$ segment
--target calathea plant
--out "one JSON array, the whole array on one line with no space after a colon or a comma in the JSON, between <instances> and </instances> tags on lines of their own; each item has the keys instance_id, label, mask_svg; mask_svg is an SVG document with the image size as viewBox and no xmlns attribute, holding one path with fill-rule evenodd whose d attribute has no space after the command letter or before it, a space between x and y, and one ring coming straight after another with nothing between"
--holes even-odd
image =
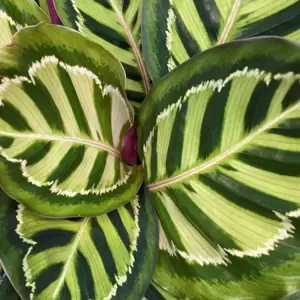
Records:
<instances>
[{"instance_id":1,"label":"calathea plant","mask_svg":"<svg viewBox=\"0 0 300 300\"><path fill-rule=\"evenodd\" d=\"M126 299L130 300L149 299L298 299L300 263L300 69L300 2L296 0L168 0L72 0L36 1L0 0L0 285L0 299L77 300Z\"/></svg>"}]
</instances>

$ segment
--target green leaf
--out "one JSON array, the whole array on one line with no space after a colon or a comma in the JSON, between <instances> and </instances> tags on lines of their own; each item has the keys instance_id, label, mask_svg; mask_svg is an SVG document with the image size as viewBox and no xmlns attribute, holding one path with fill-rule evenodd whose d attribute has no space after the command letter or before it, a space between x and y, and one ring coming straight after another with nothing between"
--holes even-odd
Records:
<instances>
[{"instance_id":1,"label":"green leaf","mask_svg":"<svg viewBox=\"0 0 300 300\"><path fill-rule=\"evenodd\" d=\"M152 281L143 299L144 300L175 300L176 298L162 289L159 285Z\"/></svg>"},{"instance_id":2,"label":"green leaf","mask_svg":"<svg viewBox=\"0 0 300 300\"><path fill-rule=\"evenodd\" d=\"M284 300L298 300L300 297L300 291L298 290L294 292L293 292L287 296L281 299Z\"/></svg>"},{"instance_id":3,"label":"green leaf","mask_svg":"<svg viewBox=\"0 0 300 300\"><path fill-rule=\"evenodd\" d=\"M42 215L61 216L77 216L96 215L110 211L127 202L135 196L142 182L142 168L129 166L120 159L120 153L122 146L122 139L133 122L133 109L126 100L124 91L125 79L123 69L118 61L100 46L86 39L80 34L60 26L42 24L36 27L27 28L19 32L14 38L13 45L2 49L0 56L0 77L2 81L0 88L0 148L0 168L1 172L0 185L11 196Z\"/></svg>"},{"instance_id":4,"label":"green leaf","mask_svg":"<svg viewBox=\"0 0 300 300\"><path fill-rule=\"evenodd\" d=\"M4 270L0 263L0 299L11 300L16 300L20 299L18 295L11 284Z\"/></svg>"},{"instance_id":5,"label":"green leaf","mask_svg":"<svg viewBox=\"0 0 300 300\"><path fill-rule=\"evenodd\" d=\"M34 1L30 0L15 1L13 0L0 0L0 47L10 44L13 36L17 31L26 26L34 25L42 21L49 22L49 19L35 3Z\"/></svg>"},{"instance_id":6,"label":"green leaf","mask_svg":"<svg viewBox=\"0 0 300 300\"><path fill-rule=\"evenodd\" d=\"M212 268L232 264L232 257L253 259L265 256L272 258L276 247L280 242L293 237L295 228L289 217L300 217L300 48L299 44L278 38L260 38L246 41L234 42L211 49L187 62L164 78L151 92L141 107L138 123L139 150L145 169L145 179L148 189L147 198L154 201L159 216L160 238L160 249L187 263ZM216 272L213 280L217 280L221 276L221 272ZM157 282L164 288L164 280ZM201 279L206 280L201 272Z\"/></svg>"},{"instance_id":7,"label":"green leaf","mask_svg":"<svg viewBox=\"0 0 300 300\"><path fill-rule=\"evenodd\" d=\"M15 223L15 218L19 221L15 229L22 242L21 250L26 249L22 264L26 279L26 286L30 289L30 299L76 299L80 300L93 299L141 299L145 293L153 274L156 261L156 254L158 246L157 236L158 238L157 225L153 203L146 201L141 190L141 194L129 203L107 214L95 217L56 220L40 217L19 204L17 210L13 210L11 206L5 208L11 212L6 217L7 222ZM6 259L8 271L15 268L12 261ZM2 260L3 245L0 244L0 256ZM5 201L0 201L0 208L5 206ZM15 263L21 263L16 256ZM4 258L10 253L4 252ZM15 278L21 275L17 272Z\"/></svg>"},{"instance_id":8,"label":"green leaf","mask_svg":"<svg viewBox=\"0 0 300 300\"><path fill-rule=\"evenodd\" d=\"M177 66L197 54L216 45L222 44L233 40L259 36L283 36L300 42L300 2L297 0L250 0L155 0L145 0L143 3L142 26L143 38L143 50L146 64L151 78L155 82Z\"/></svg>"},{"instance_id":9,"label":"green leaf","mask_svg":"<svg viewBox=\"0 0 300 300\"><path fill-rule=\"evenodd\" d=\"M28 247L22 242L16 232L16 228L18 224L16 217L16 210L18 206L17 202L11 199L0 189L0 258L1 263L5 266L6 275L10 280L12 282L15 289L18 293L22 299L29 299L29 293L28 288L25 287L25 278L22 272L22 259L25 255ZM0 299L7 299L1 296L1 286L0 288Z\"/></svg>"},{"instance_id":10,"label":"green leaf","mask_svg":"<svg viewBox=\"0 0 300 300\"><path fill-rule=\"evenodd\" d=\"M99 1L93 0L55 0L54 2L58 13L64 25L74 28L93 41L98 43L115 56L124 66L127 76L126 88L128 97L131 100L139 102L143 101L145 92L149 92L149 84L145 67L140 52L141 9L141 0L132 0L128 1L110 0Z\"/></svg>"},{"instance_id":11,"label":"green leaf","mask_svg":"<svg viewBox=\"0 0 300 300\"><path fill-rule=\"evenodd\" d=\"M48 0L35 0L39 5L40 7L49 17L50 19L50 13L48 5Z\"/></svg>"},{"instance_id":12,"label":"green leaf","mask_svg":"<svg viewBox=\"0 0 300 300\"><path fill-rule=\"evenodd\" d=\"M215 300L220 299L224 300L235 299L243 300L272 299L288 299L283 297L294 292L300 287L300 281L299 277L300 267L300 242L299 219L292 222L296 229L293 237L279 242L274 250L270 255L264 255L259 258L246 257L242 258L236 257L230 255L230 264L217 266L209 265L201 266L192 262L188 262L179 256L170 256L167 251L163 250L159 251L159 257L157 266L154 277L154 280L158 282L170 293L177 296L177 299L186 299L187 295L190 299L208 299Z\"/></svg>"}]
</instances>

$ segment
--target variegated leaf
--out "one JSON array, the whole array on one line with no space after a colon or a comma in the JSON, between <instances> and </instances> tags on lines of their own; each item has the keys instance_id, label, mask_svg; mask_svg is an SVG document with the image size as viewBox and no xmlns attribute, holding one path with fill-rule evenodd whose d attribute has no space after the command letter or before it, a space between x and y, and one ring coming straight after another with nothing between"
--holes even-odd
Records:
<instances>
[{"instance_id":1,"label":"variegated leaf","mask_svg":"<svg viewBox=\"0 0 300 300\"><path fill-rule=\"evenodd\" d=\"M279 38L267 38L229 43L210 50L190 60L160 82L146 99L140 111L138 124L139 150L146 172L145 180L149 190L147 196L149 200L154 200L159 217L160 237L160 249L190 264L201 266L205 269L225 268L233 263L232 256L253 260L262 256L270 256L271 261L276 247L281 241L292 239L295 228L289 217L298 217L300 213L300 50L299 45ZM213 278L217 281L219 272L215 272ZM203 272L200 279L206 280ZM164 280L157 282L163 286Z\"/></svg>"},{"instance_id":2,"label":"variegated leaf","mask_svg":"<svg viewBox=\"0 0 300 300\"><path fill-rule=\"evenodd\" d=\"M141 7L141 0L130 0L126 1L114 0L105 0L101 1L91 0L54 0L55 6L60 17L64 25L74 28L93 41L98 43L115 56L123 65L127 76L126 87L128 99L139 102L143 101L145 92L149 92L149 85L145 68L140 52Z\"/></svg>"},{"instance_id":3,"label":"variegated leaf","mask_svg":"<svg viewBox=\"0 0 300 300\"><path fill-rule=\"evenodd\" d=\"M61 299L65 300L72 299L84 300L91 299L112 299L129 300L142 298L152 277L156 261L156 253L158 246L158 239L157 225L153 203L146 201L142 192L134 200L112 212L96 217L54 220L40 217L19 204L16 211L13 206L15 202L8 199L1 199L0 206L0 217L3 217L2 212L6 211L5 221L12 225L16 225L14 233L8 235L9 228L0 221L0 238L11 247L5 251L4 244L0 243L0 259L4 258L8 270L14 272L14 280L19 281L22 273L16 271L16 266L20 265L20 257L7 251L11 249L23 252L23 260L22 264L25 275L28 294L24 294L24 299ZM17 247L12 246L12 241L8 238L17 233L23 244ZM14 262L10 259L14 257Z\"/></svg>"},{"instance_id":4,"label":"variegated leaf","mask_svg":"<svg viewBox=\"0 0 300 300\"><path fill-rule=\"evenodd\" d=\"M124 90L124 72L117 60L99 45L89 41L79 34L66 28L43 24L36 27L24 29L16 35L11 47L3 48L0 54L0 77L2 81L0 87L0 138L1 174L0 183L4 190L14 198L43 215L60 216L95 215L112 210L135 196L142 182L141 168L129 166L119 158L122 145L122 138L133 123L133 110L126 100Z\"/></svg>"},{"instance_id":5,"label":"variegated leaf","mask_svg":"<svg viewBox=\"0 0 300 300\"><path fill-rule=\"evenodd\" d=\"M244 300L260 300L279 299L285 300L289 299L294 300L299 299L299 294L296 293L300 286L299 271L300 273L300 230L299 232L300 225L299 220L294 220L292 224L296 227L293 237L279 242L270 255L264 255L258 258L248 257L240 258L236 256L229 255L230 261L227 265L219 265L215 266L211 265L200 266L192 262L188 262L179 256L170 256L168 252L164 250L160 250L156 271L154 275L154 280L160 283L161 286L171 294L176 295L176 299L190 299L229 300L233 299ZM294 293L295 298L291 297Z\"/></svg>"},{"instance_id":6,"label":"variegated leaf","mask_svg":"<svg viewBox=\"0 0 300 300\"><path fill-rule=\"evenodd\" d=\"M193 56L216 45L222 44L229 41L258 36L268 36L273 35L286 37L300 42L300 1L296 0L186 0L145 0L143 3L143 22L142 26L143 36L143 50L147 67L150 75L155 82L167 73Z\"/></svg>"},{"instance_id":7,"label":"variegated leaf","mask_svg":"<svg viewBox=\"0 0 300 300\"><path fill-rule=\"evenodd\" d=\"M34 1L30 0L15 1L13 0L0 0L0 47L8 45L11 41L13 36L17 31L26 26L34 25L42 21L49 22L49 19L35 3Z\"/></svg>"}]
</instances>

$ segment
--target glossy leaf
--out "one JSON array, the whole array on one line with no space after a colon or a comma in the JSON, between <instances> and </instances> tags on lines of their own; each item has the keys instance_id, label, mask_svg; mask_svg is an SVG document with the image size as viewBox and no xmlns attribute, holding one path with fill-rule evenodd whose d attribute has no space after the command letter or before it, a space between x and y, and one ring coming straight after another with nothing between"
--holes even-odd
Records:
<instances>
[{"instance_id":1,"label":"glossy leaf","mask_svg":"<svg viewBox=\"0 0 300 300\"><path fill-rule=\"evenodd\" d=\"M142 181L141 167L130 167L120 159L123 137L133 122L133 111L129 103L125 100L124 87L124 71L116 59L100 46L86 39L80 34L65 28L51 25L42 24L36 27L24 29L15 36L13 46L2 49L0 56L0 76L2 80L0 87L0 135L1 173L0 184L9 195L43 215L60 216L97 215L111 210L123 204L136 195Z\"/></svg>"},{"instance_id":2,"label":"glossy leaf","mask_svg":"<svg viewBox=\"0 0 300 300\"><path fill-rule=\"evenodd\" d=\"M154 282L152 282L149 287L143 299L144 300L175 300L176 298L167 292L165 291L158 285Z\"/></svg>"},{"instance_id":3,"label":"glossy leaf","mask_svg":"<svg viewBox=\"0 0 300 300\"><path fill-rule=\"evenodd\" d=\"M203 270L225 269L237 258L253 261L257 258L266 257L272 261L277 259L274 250L278 244L294 237L295 227L289 218L300 216L300 133L300 49L298 44L278 38L267 38L229 43L210 50L190 60L171 73L154 88L143 104L139 114L138 129L139 151L146 171L145 180L149 190L146 198L155 202L160 222L160 249L184 263L203 266ZM206 273L216 281L223 277L222 272L209 273L202 271L198 281L206 280ZM162 287L166 287L164 277L158 282ZM173 270L169 273L182 277ZM231 276L236 276L233 268ZM292 289L299 287L298 282Z\"/></svg>"},{"instance_id":4,"label":"glossy leaf","mask_svg":"<svg viewBox=\"0 0 300 300\"><path fill-rule=\"evenodd\" d=\"M0 47L8 45L11 41L13 36L17 31L26 26L34 25L42 21L49 22L49 19L35 3L34 1L28 0L21 1L7 0L0 0Z\"/></svg>"},{"instance_id":5,"label":"glossy leaf","mask_svg":"<svg viewBox=\"0 0 300 300\"><path fill-rule=\"evenodd\" d=\"M27 300L29 297L29 291L25 284L25 278L23 274L22 267L22 259L25 255L28 247L22 242L16 232L16 228L18 224L16 216L16 210L18 206L17 202L11 199L0 189L0 258L1 262L5 268L7 278L9 278L20 297ZM1 296L1 287L0 289L0 299L7 299Z\"/></svg>"},{"instance_id":6,"label":"glossy leaf","mask_svg":"<svg viewBox=\"0 0 300 300\"><path fill-rule=\"evenodd\" d=\"M23 243L19 250L26 249L22 264L26 279L26 285L29 289L30 299L113 299L141 299L145 293L152 276L156 262L157 240L157 226L153 204L144 200L142 192L139 197L122 207L109 213L96 217L56 220L39 217L20 204L16 210L6 207L11 213L5 218L9 222L14 223L16 218L18 223L15 229ZM6 259L8 270L16 269L12 262ZM3 254L2 243L0 247L1 259ZM3 253L5 258L10 255L7 251ZM15 276L18 280L21 274L16 272ZM2 208L6 205L4 200L0 205ZM19 262L15 255L15 262ZM29 299L26 295L23 299Z\"/></svg>"},{"instance_id":7,"label":"glossy leaf","mask_svg":"<svg viewBox=\"0 0 300 300\"><path fill-rule=\"evenodd\" d=\"M149 85L145 68L141 57L140 50L141 9L141 0L120 1L116 0L106 0L102 1L90 0L55 0L55 6L60 17L64 25L74 28L93 41L98 43L115 56L123 65L127 74L126 91L129 99L140 102L144 100L144 93L149 91Z\"/></svg>"},{"instance_id":8,"label":"glossy leaf","mask_svg":"<svg viewBox=\"0 0 300 300\"><path fill-rule=\"evenodd\" d=\"M20 299L18 295L11 284L4 270L0 263L0 299L11 300L16 300Z\"/></svg>"},{"instance_id":9,"label":"glossy leaf","mask_svg":"<svg viewBox=\"0 0 300 300\"><path fill-rule=\"evenodd\" d=\"M294 292L293 292L285 297L281 299L284 300L298 300L300 297L300 291L298 290Z\"/></svg>"},{"instance_id":10,"label":"glossy leaf","mask_svg":"<svg viewBox=\"0 0 300 300\"><path fill-rule=\"evenodd\" d=\"M268 36L272 35L286 37L300 42L300 2L297 0L250 0L169 0L145 0L143 3L143 22L142 26L143 38L143 50L147 67L153 81L157 82L157 80L191 57L216 45L222 44L233 40L259 36Z\"/></svg>"}]
</instances>

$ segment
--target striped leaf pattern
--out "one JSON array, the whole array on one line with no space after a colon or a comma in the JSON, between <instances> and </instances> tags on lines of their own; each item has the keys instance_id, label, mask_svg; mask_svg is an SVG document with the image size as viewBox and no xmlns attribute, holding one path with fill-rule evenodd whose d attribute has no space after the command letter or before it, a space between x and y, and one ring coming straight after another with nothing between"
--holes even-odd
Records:
<instances>
[{"instance_id":1,"label":"striped leaf pattern","mask_svg":"<svg viewBox=\"0 0 300 300\"><path fill-rule=\"evenodd\" d=\"M298 41L300 41L300 2L297 0L289 0L285 1L279 0L200 0L146 0L143 4L143 49L146 63L153 81L156 81L174 68L198 53L212 47L232 40L241 39L258 36L281 36Z\"/></svg>"},{"instance_id":2,"label":"striped leaf pattern","mask_svg":"<svg viewBox=\"0 0 300 300\"><path fill-rule=\"evenodd\" d=\"M7 45L11 42L13 35L19 30L25 26L34 25L42 21L49 22L48 18L39 8L33 1L29 0L20 1L6 0L0 0L0 48Z\"/></svg>"},{"instance_id":3,"label":"striped leaf pattern","mask_svg":"<svg viewBox=\"0 0 300 300\"><path fill-rule=\"evenodd\" d=\"M204 299L215 300L222 299L227 300L231 299L250 300L289 299L289 297L283 298L288 295L293 299L292 296L299 289L300 283L299 277L300 267L300 263L299 248L300 250L299 220L293 220L293 225L296 229L294 233L293 237L279 242L271 255L264 255L259 258L245 257L241 258L236 256L229 255L231 261L226 265L219 265L215 266L211 265L200 266L195 263L188 262L179 256L170 256L166 250L160 250L157 267L154 276L154 280L160 283L161 286L171 294L176 295L176 299L185 299L188 295L190 299Z\"/></svg>"},{"instance_id":4,"label":"striped leaf pattern","mask_svg":"<svg viewBox=\"0 0 300 300\"><path fill-rule=\"evenodd\" d=\"M120 159L120 153L122 145L122 138L133 123L133 110L125 98L121 80L118 86L111 84L108 74L115 71L122 73L121 66L102 48L96 44L91 44L102 58L107 60L106 65L98 66L97 74L83 65L69 64L64 58L60 58L54 55L44 55L39 59L33 59L28 63L27 76L21 76L16 73L9 77L4 77L0 86L0 144L1 148L0 153L3 161L13 166L14 170L26 180L29 185L55 196L60 196L64 199L58 215L94 215L114 208L128 200L128 198L120 199L106 207L98 204L108 195L112 198L117 195L126 188L133 198L140 186L142 178L138 176L139 168L129 166ZM18 200L27 204L41 213L55 215L55 211L51 210L51 198L42 199L46 204L34 205L37 201L29 199L25 191L20 191L20 196L10 182L17 180L9 171L0 178L3 188L13 195L17 193ZM46 31L49 26L49 34L55 33L54 29L59 33L66 34L67 39L65 43L70 47L68 41L74 36L78 38L78 34L65 29L48 25L42 25L24 32L21 38L30 35L37 39L42 31ZM86 202L91 200L90 195L94 197L95 205L91 208ZM77 203L76 197L82 200L87 199L84 204ZM75 54L74 59L80 61L80 55ZM34 42L28 50L33 52ZM66 211L63 210L63 203L66 207ZM114 66L109 64L114 60ZM83 42L87 41L82 36Z\"/></svg>"},{"instance_id":5,"label":"striped leaf pattern","mask_svg":"<svg viewBox=\"0 0 300 300\"><path fill-rule=\"evenodd\" d=\"M83 299L121 299L129 300L142 298L152 277L157 257L158 239L157 225L153 203L146 201L142 192L127 204L109 213L97 217L61 219L57 220L40 217L1 193L0 212L0 258L5 262L6 268L13 277L13 281L18 287L24 272L26 281L26 292L22 291L22 299ZM17 268L22 265L21 271Z\"/></svg>"},{"instance_id":6,"label":"striped leaf pattern","mask_svg":"<svg viewBox=\"0 0 300 300\"><path fill-rule=\"evenodd\" d=\"M137 249L137 240L140 233L138 222L139 204L137 200L108 214L93 218L86 218L78 220L50 220L40 218L20 205L17 213L19 222L17 231L24 241L31 245L24 259L23 263L27 284L31 288L32 298L39 299L111 299L117 292L118 287L127 281L127 276L134 264L134 253Z\"/></svg>"},{"instance_id":7,"label":"striped leaf pattern","mask_svg":"<svg viewBox=\"0 0 300 300\"><path fill-rule=\"evenodd\" d=\"M271 255L279 242L292 238L295 230L290 218L300 216L300 167L300 64L299 45L277 38L270 38L231 43L210 50L192 59L155 87L142 106L139 117L139 149L146 172L146 183L149 190L147 198L154 201L159 217L160 239L160 249L172 256L181 257L183 261L200 266L226 266L232 263L232 257L252 259ZM219 278L216 272L215 279Z\"/></svg>"},{"instance_id":8,"label":"striped leaf pattern","mask_svg":"<svg viewBox=\"0 0 300 300\"><path fill-rule=\"evenodd\" d=\"M133 101L141 102L144 98L145 91L148 92L149 86L145 68L141 57L140 50L141 6L141 0L125 0L127 1L111 0L55 0L54 2L58 13L64 25L74 28L93 41L98 43L115 56L122 63L127 75L126 87L128 98Z\"/></svg>"}]
</instances>

